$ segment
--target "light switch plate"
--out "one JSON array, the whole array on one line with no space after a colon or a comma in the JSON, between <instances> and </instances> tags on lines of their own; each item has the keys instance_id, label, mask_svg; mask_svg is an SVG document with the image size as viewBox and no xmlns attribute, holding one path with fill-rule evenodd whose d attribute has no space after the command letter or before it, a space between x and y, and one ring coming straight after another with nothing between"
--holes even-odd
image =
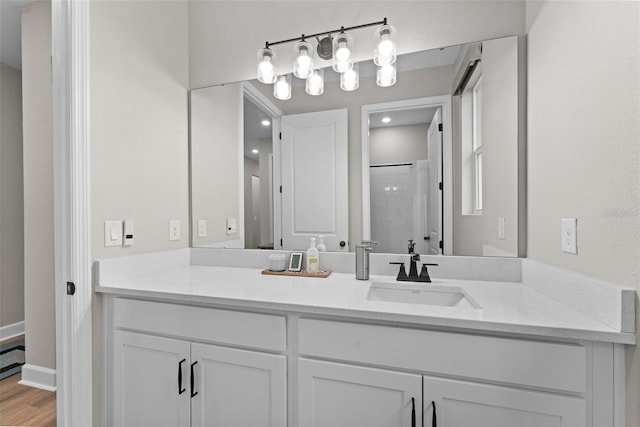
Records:
<instances>
[{"instance_id":1,"label":"light switch plate","mask_svg":"<svg viewBox=\"0 0 640 427\"><path fill-rule=\"evenodd\" d=\"M201 220L197 220L197 232L198 238L202 238L207 237L207 221L203 219L199 219Z\"/></svg>"},{"instance_id":2,"label":"light switch plate","mask_svg":"<svg viewBox=\"0 0 640 427\"><path fill-rule=\"evenodd\" d=\"M227 218L226 221L226 226L227 226L226 230L226 234L229 235L233 234L237 232L237 219L235 218Z\"/></svg>"},{"instance_id":3,"label":"light switch plate","mask_svg":"<svg viewBox=\"0 0 640 427\"><path fill-rule=\"evenodd\" d=\"M180 222L179 220L170 220L169 223L169 240L171 241L175 241L180 240L181 237Z\"/></svg>"},{"instance_id":4,"label":"light switch plate","mask_svg":"<svg viewBox=\"0 0 640 427\"><path fill-rule=\"evenodd\" d=\"M109 220L104 222L104 243L105 247L122 246L123 229L122 222L123 221Z\"/></svg>"},{"instance_id":5,"label":"light switch plate","mask_svg":"<svg viewBox=\"0 0 640 427\"><path fill-rule=\"evenodd\" d=\"M577 218L561 218L561 250L566 253L577 254Z\"/></svg>"},{"instance_id":6,"label":"light switch plate","mask_svg":"<svg viewBox=\"0 0 640 427\"><path fill-rule=\"evenodd\" d=\"M504 240L505 238L505 218L503 217L498 217L498 238Z\"/></svg>"}]
</instances>

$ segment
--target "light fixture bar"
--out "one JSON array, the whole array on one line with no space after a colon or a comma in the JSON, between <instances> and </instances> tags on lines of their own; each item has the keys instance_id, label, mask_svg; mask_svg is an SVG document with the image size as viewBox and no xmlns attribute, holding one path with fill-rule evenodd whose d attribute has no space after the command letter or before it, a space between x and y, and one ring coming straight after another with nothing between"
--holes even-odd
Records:
<instances>
[{"instance_id":1,"label":"light fixture bar","mask_svg":"<svg viewBox=\"0 0 640 427\"><path fill-rule=\"evenodd\" d=\"M283 40L275 42L265 42L265 48L270 48L271 46L293 42L305 40L307 38L312 38L320 36L330 35L336 33L337 33L379 25L387 25L387 19L386 17L381 21L375 22L359 25L348 27L341 27L335 30L322 32L314 34L308 35L303 35L299 37Z\"/></svg>"}]
</instances>

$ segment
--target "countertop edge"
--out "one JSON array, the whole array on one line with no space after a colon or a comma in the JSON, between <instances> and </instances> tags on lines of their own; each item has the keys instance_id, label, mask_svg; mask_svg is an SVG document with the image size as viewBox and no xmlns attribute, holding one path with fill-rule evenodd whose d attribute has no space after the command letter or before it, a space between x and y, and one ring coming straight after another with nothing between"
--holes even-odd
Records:
<instances>
[{"instance_id":1,"label":"countertop edge","mask_svg":"<svg viewBox=\"0 0 640 427\"><path fill-rule=\"evenodd\" d=\"M618 344L636 344L635 334L624 332L612 332L543 326L523 325L476 320L444 318L429 316L419 316L397 313L391 313L295 304L265 301L258 301L164 292L122 288L105 285L95 285L94 292L118 296L160 299L168 302L193 303L250 309L257 309L283 311L303 314L336 316L373 321L396 322L421 326L429 326L460 330L533 336L538 337L557 338L603 342Z\"/></svg>"}]
</instances>

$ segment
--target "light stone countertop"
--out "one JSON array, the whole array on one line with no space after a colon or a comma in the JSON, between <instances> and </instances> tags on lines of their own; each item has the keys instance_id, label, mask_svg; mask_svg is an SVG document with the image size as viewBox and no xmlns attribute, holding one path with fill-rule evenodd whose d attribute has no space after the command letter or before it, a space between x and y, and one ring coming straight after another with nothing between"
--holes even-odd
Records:
<instances>
[{"instance_id":1,"label":"light stone countertop","mask_svg":"<svg viewBox=\"0 0 640 427\"><path fill-rule=\"evenodd\" d=\"M180 303L193 303L252 309L284 311L307 315L312 314L435 327L486 332L631 344L635 343L635 334L621 332L521 283L446 279L433 278L433 284L462 287L482 308L451 307L366 300L372 282L398 283L393 276L372 276L369 281L356 280L353 274L334 273L327 279L261 275L261 269L189 265L182 266L118 281L97 284L96 292L121 296L158 299Z\"/></svg>"}]
</instances>

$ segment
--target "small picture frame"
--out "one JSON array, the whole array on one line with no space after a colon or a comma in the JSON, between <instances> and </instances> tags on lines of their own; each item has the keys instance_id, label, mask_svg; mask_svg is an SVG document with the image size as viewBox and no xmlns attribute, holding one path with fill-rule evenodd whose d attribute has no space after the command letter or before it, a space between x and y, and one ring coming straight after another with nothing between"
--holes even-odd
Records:
<instances>
[{"instance_id":1,"label":"small picture frame","mask_svg":"<svg viewBox=\"0 0 640 427\"><path fill-rule=\"evenodd\" d=\"M302 264L303 256L302 252L293 252L291 255L289 263L288 271L294 271L299 272L302 268Z\"/></svg>"}]
</instances>

